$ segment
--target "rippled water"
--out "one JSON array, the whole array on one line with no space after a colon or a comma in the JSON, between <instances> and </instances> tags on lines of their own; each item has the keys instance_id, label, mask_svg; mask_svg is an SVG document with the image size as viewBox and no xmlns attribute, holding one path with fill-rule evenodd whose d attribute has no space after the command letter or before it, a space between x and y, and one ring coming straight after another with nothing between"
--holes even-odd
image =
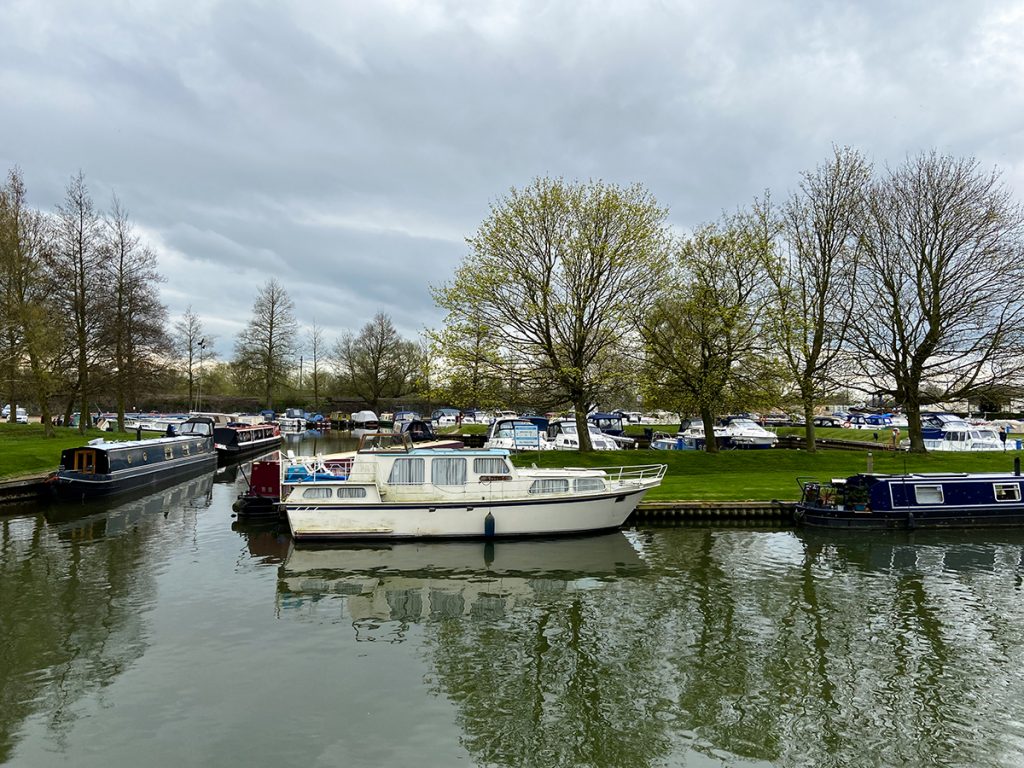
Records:
<instances>
[{"instance_id":1,"label":"rippled water","mask_svg":"<svg viewBox=\"0 0 1024 768\"><path fill-rule=\"evenodd\" d=\"M405 766L1019 766L1024 764L1024 532L819 533L770 528L644 527L597 537L542 541L293 548L287 536L271 527L241 526L231 518L231 504L243 481L236 467L146 497L106 505L50 507L0 518L0 763L13 766L212 765Z\"/></svg>"}]
</instances>

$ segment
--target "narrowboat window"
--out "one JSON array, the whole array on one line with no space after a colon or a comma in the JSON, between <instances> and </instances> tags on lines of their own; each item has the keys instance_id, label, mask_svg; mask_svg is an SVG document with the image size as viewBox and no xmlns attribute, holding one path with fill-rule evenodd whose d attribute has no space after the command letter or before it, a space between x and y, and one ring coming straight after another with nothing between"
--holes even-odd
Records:
<instances>
[{"instance_id":1,"label":"narrowboat window","mask_svg":"<svg viewBox=\"0 0 1024 768\"><path fill-rule=\"evenodd\" d=\"M173 458L173 446L165 446L164 451L165 459L169 460Z\"/></svg>"},{"instance_id":2,"label":"narrowboat window","mask_svg":"<svg viewBox=\"0 0 1024 768\"><path fill-rule=\"evenodd\" d=\"M509 467L503 458L491 458L474 458L473 469L474 473L480 475L503 475L510 474Z\"/></svg>"},{"instance_id":3,"label":"narrowboat window","mask_svg":"<svg viewBox=\"0 0 1024 768\"><path fill-rule=\"evenodd\" d=\"M132 461L132 454L130 451L125 453L125 460L128 465L131 465Z\"/></svg>"},{"instance_id":4,"label":"narrowboat window","mask_svg":"<svg viewBox=\"0 0 1024 768\"><path fill-rule=\"evenodd\" d=\"M915 485L915 496L917 504L942 504L944 501L943 489L941 485Z\"/></svg>"},{"instance_id":5,"label":"narrowboat window","mask_svg":"<svg viewBox=\"0 0 1024 768\"><path fill-rule=\"evenodd\" d=\"M366 488L357 486L353 487L338 487L336 495L337 498L365 498L367 494Z\"/></svg>"},{"instance_id":6,"label":"narrowboat window","mask_svg":"<svg viewBox=\"0 0 1024 768\"><path fill-rule=\"evenodd\" d=\"M331 498L332 494L332 488L328 487L311 487L303 489L302 499L324 499Z\"/></svg>"},{"instance_id":7,"label":"narrowboat window","mask_svg":"<svg viewBox=\"0 0 1024 768\"><path fill-rule=\"evenodd\" d=\"M577 478L575 481L575 492L586 492L601 491L605 490L605 485L603 480L599 478Z\"/></svg>"},{"instance_id":8,"label":"narrowboat window","mask_svg":"<svg viewBox=\"0 0 1024 768\"><path fill-rule=\"evenodd\" d=\"M529 493L534 494L545 493L565 493L569 491L569 479L539 479L534 481L529 489Z\"/></svg>"},{"instance_id":9,"label":"narrowboat window","mask_svg":"<svg viewBox=\"0 0 1024 768\"><path fill-rule=\"evenodd\" d=\"M190 447L187 443L183 445L183 455L185 456L189 456L190 454Z\"/></svg>"},{"instance_id":10,"label":"narrowboat window","mask_svg":"<svg viewBox=\"0 0 1024 768\"><path fill-rule=\"evenodd\" d=\"M467 464L465 458L433 458L431 465L432 484L437 485L465 485Z\"/></svg>"},{"instance_id":11,"label":"narrowboat window","mask_svg":"<svg viewBox=\"0 0 1024 768\"><path fill-rule=\"evenodd\" d=\"M143 451L142 456L142 458L144 462L148 461L148 453L145 451Z\"/></svg>"},{"instance_id":12,"label":"narrowboat window","mask_svg":"<svg viewBox=\"0 0 1024 768\"><path fill-rule=\"evenodd\" d=\"M424 468L424 459L419 457L405 457L396 459L392 467L388 481L391 485L423 484L425 475Z\"/></svg>"},{"instance_id":13,"label":"narrowboat window","mask_svg":"<svg viewBox=\"0 0 1024 768\"><path fill-rule=\"evenodd\" d=\"M994 483L995 500L1000 502L1005 501L1020 501L1021 497L1019 483L1005 483L1007 484Z\"/></svg>"}]
</instances>

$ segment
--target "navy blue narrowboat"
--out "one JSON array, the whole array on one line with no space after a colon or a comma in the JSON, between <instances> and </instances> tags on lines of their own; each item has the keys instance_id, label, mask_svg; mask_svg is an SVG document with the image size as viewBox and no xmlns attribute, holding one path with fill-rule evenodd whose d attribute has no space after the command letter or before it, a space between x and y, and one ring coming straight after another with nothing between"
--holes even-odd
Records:
<instances>
[{"instance_id":1,"label":"navy blue narrowboat","mask_svg":"<svg viewBox=\"0 0 1024 768\"><path fill-rule=\"evenodd\" d=\"M255 454L272 450L280 446L283 439L280 429L277 425L265 423L254 425L231 421L221 425L217 423L214 427L214 444L221 462L231 461Z\"/></svg>"},{"instance_id":2,"label":"navy blue narrowboat","mask_svg":"<svg viewBox=\"0 0 1024 768\"><path fill-rule=\"evenodd\" d=\"M924 473L897 475L861 474L824 483L806 479L798 479L802 489L802 497L795 510L796 522L811 526L841 528L872 529L957 528L1013 526L1024 525L1024 502L1022 498L1022 478L1019 472L1005 473Z\"/></svg>"},{"instance_id":3,"label":"navy blue narrowboat","mask_svg":"<svg viewBox=\"0 0 1024 768\"><path fill-rule=\"evenodd\" d=\"M59 469L50 479L51 486L59 497L74 500L106 496L165 483L215 469L218 460L213 439L213 420L207 417L192 417L181 424L174 435L149 439L109 442L99 439L80 447L67 449L62 452Z\"/></svg>"}]
</instances>

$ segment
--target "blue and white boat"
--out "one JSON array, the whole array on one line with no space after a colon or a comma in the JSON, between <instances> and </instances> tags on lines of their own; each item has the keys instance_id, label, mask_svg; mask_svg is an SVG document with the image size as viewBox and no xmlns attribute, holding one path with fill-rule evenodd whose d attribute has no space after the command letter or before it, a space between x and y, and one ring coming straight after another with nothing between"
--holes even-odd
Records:
<instances>
[{"instance_id":1,"label":"blue and white boat","mask_svg":"<svg viewBox=\"0 0 1024 768\"><path fill-rule=\"evenodd\" d=\"M926 413L921 416L922 434L925 448L930 451L992 451L1003 450L1005 446L995 428L983 425L972 425L960 417L950 413ZM901 441L901 447L909 447L909 440Z\"/></svg>"},{"instance_id":2,"label":"blue and white boat","mask_svg":"<svg viewBox=\"0 0 1024 768\"><path fill-rule=\"evenodd\" d=\"M1018 526L1024 523L1024 503L1021 492L1022 479L1018 464L1016 471L1004 473L917 473L897 475L859 474L824 482L805 478L797 479L802 488L802 497L795 510L796 521L809 526L866 529L901 529Z\"/></svg>"}]
</instances>

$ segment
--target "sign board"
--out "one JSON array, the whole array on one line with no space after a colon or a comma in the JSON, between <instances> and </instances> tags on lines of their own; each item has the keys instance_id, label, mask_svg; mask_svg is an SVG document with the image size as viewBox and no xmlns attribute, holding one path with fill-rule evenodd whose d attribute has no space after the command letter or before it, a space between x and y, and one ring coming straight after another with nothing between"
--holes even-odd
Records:
<instances>
[{"instance_id":1,"label":"sign board","mask_svg":"<svg viewBox=\"0 0 1024 768\"><path fill-rule=\"evenodd\" d=\"M536 425L524 426L516 425L514 435L514 443L517 449L530 449L539 450L539 429Z\"/></svg>"}]
</instances>

